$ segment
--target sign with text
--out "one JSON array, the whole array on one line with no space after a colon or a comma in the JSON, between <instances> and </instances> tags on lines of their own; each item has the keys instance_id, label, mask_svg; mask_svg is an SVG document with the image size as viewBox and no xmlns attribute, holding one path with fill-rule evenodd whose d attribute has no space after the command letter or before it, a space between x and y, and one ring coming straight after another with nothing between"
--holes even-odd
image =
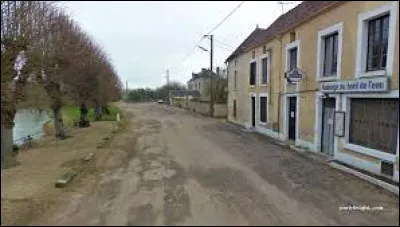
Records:
<instances>
[{"instance_id":1,"label":"sign with text","mask_svg":"<svg viewBox=\"0 0 400 227\"><path fill-rule=\"evenodd\" d=\"M289 79L290 82L298 82L302 79L304 78L304 72L303 72L299 69L296 67L294 67L286 73L286 78Z\"/></svg>"},{"instance_id":2,"label":"sign with text","mask_svg":"<svg viewBox=\"0 0 400 227\"><path fill-rule=\"evenodd\" d=\"M328 93L339 93L362 92L384 92L388 90L388 79L389 78L385 77L384 78L380 78L362 79L350 81L341 81L327 82L321 83L320 90L321 92Z\"/></svg>"}]
</instances>

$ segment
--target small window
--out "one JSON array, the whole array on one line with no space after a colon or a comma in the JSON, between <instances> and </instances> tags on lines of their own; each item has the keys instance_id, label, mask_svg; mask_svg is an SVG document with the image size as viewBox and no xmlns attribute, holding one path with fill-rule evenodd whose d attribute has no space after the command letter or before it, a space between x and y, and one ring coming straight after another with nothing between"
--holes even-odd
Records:
<instances>
[{"instance_id":1,"label":"small window","mask_svg":"<svg viewBox=\"0 0 400 227\"><path fill-rule=\"evenodd\" d=\"M237 59L235 59L234 64L236 68L237 65Z\"/></svg>"},{"instance_id":2,"label":"small window","mask_svg":"<svg viewBox=\"0 0 400 227\"><path fill-rule=\"evenodd\" d=\"M366 71L384 70L386 67L387 52L388 44L389 22L389 15L387 15L368 21L368 35L367 58Z\"/></svg>"},{"instance_id":3,"label":"small window","mask_svg":"<svg viewBox=\"0 0 400 227\"><path fill-rule=\"evenodd\" d=\"M337 67L338 47L338 33L335 33L324 37L324 60L323 75L324 77L331 76L335 76L337 72Z\"/></svg>"},{"instance_id":4,"label":"small window","mask_svg":"<svg viewBox=\"0 0 400 227\"><path fill-rule=\"evenodd\" d=\"M237 72L235 69L234 74L234 89L238 88L237 87Z\"/></svg>"},{"instance_id":5,"label":"small window","mask_svg":"<svg viewBox=\"0 0 400 227\"><path fill-rule=\"evenodd\" d=\"M289 52L289 70L293 68L297 67L297 47L290 49Z\"/></svg>"},{"instance_id":6,"label":"small window","mask_svg":"<svg viewBox=\"0 0 400 227\"><path fill-rule=\"evenodd\" d=\"M262 79L261 83L264 84L266 84L268 79L268 57L266 57L262 59Z\"/></svg>"},{"instance_id":7,"label":"small window","mask_svg":"<svg viewBox=\"0 0 400 227\"><path fill-rule=\"evenodd\" d=\"M260 97L260 122L265 123L267 122L267 97Z\"/></svg>"},{"instance_id":8,"label":"small window","mask_svg":"<svg viewBox=\"0 0 400 227\"><path fill-rule=\"evenodd\" d=\"M256 79L256 62L252 62L250 65L250 85L255 85Z\"/></svg>"},{"instance_id":9,"label":"small window","mask_svg":"<svg viewBox=\"0 0 400 227\"><path fill-rule=\"evenodd\" d=\"M252 51L252 59L256 58L255 57L255 51Z\"/></svg>"},{"instance_id":10,"label":"small window","mask_svg":"<svg viewBox=\"0 0 400 227\"><path fill-rule=\"evenodd\" d=\"M263 54L266 54L267 50L265 44L263 47Z\"/></svg>"},{"instance_id":11,"label":"small window","mask_svg":"<svg viewBox=\"0 0 400 227\"><path fill-rule=\"evenodd\" d=\"M290 42L292 42L296 40L296 34L293 30L293 32L290 32Z\"/></svg>"},{"instance_id":12,"label":"small window","mask_svg":"<svg viewBox=\"0 0 400 227\"><path fill-rule=\"evenodd\" d=\"M392 163L390 163L383 161L381 163L381 173L387 176L388 176L392 177L394 172L394 164Z\"/></svg>"}]
</instances>

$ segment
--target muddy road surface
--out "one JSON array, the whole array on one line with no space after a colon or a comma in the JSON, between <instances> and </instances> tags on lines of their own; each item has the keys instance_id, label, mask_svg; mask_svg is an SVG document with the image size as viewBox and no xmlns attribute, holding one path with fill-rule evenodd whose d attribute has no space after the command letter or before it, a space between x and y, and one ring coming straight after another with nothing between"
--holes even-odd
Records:
<instances>
[{"instance_id":1,"label":"muddy road surface","mask_svg":"<svg viewBox=\"0 0 400 227\"><path fill-rule=\"evenodd\" d=\"M83 182L81 187L66 194L65 201L33 222L31 224L50 225L399 225L399 198L386 191L352 176L334 169L323 163L278 145L268 138L229 124L220 119L212 119L169 106L152 103L153 104L121 104L131 121L126 130L111 142L109 155L96 158L97 172ZM376 211L342 211L338 207L351 205L358 206L381 206L384 210Z\"/></svg>"}]
</instances>

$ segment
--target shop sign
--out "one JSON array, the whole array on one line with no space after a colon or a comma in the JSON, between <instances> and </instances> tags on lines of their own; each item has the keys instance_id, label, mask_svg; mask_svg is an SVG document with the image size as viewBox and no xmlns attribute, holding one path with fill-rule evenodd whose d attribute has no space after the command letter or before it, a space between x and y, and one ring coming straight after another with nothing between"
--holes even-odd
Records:
<instances>
[{"instance_id":1,"label":"shop sign","mask_svg":"<svg viewBox=\"0 0 400 227\"><path fill-rule=\"evenodd\" d=\"M292 68L292 69L287 72L285 77L287 78L289 82L298 82L304 78L304 72L302 72L299 68L295 67Z\"/></svg>"},{"instance_id":2,"label":"shop sign","mask_svg":"<svg viewBox=\"0 0 400 227\"><path fill-rule=\"evenodd\" d=\"M341 81L325 82L321 83L320 87L320 91L326 93L339 93L362 92L386 92L388 89L388 79L387 77L383 77L381 78L359 79L358 80L346 81Z\"/></svg>"}]
</instances>

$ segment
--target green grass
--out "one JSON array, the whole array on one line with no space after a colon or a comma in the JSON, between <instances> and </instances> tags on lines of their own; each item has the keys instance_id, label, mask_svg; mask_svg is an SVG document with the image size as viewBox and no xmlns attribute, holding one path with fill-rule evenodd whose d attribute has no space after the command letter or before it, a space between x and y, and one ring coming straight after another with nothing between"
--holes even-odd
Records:
<instances>
[{"instance_id":1,"label":"green grass","mask_svg":"<svg viewBox=\"0 0 400 227\"><path fill-rule=\"evenodd\" d=\"M64 126L69 127L74 126L74 123L80 120L80 107L76 106L66 106L62 108L62 116L64 124ZM114 105L111 104L107 106L110 113L111 114L107 114L103 113L101 121L116 121L117 116L118 112L122 120L122 116L120 108ZM95 118L94 117L94 110L95 109L91 108L88 113L88 118L90 122L94 122ZM50 117L53 118L53 113L50 109Z\"/></svg>"}]
</instances>

